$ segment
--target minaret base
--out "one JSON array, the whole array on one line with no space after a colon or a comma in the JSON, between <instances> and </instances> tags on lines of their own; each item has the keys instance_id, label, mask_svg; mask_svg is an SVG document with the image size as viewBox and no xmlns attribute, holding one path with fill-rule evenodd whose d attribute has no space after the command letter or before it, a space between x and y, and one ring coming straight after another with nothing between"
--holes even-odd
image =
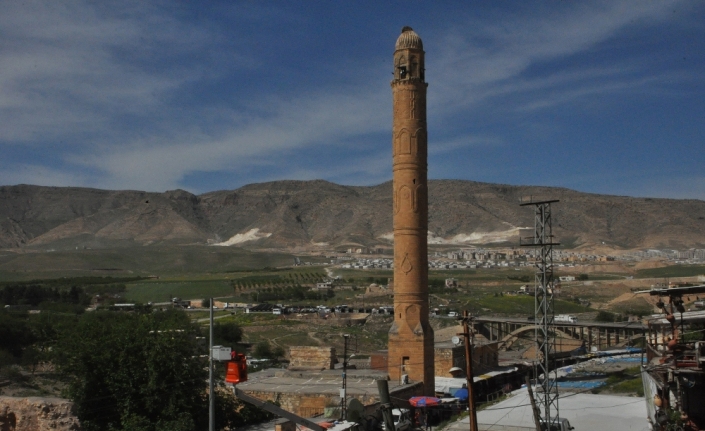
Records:
<instances>
[{"instance_id":1,"label":"minaret base","mask_svg":"<svg viewBox=\"0 0 705 431\"><path fill-rule=\"evenodd\" d=\"M424 382L423 394L429 396L435 396L434 377L435 372L434 363L434 336L432 328L428 326L421 334L409 336L408 334L401 336L396 331L397 325L393 325L389 332L388 349L388 373L391 380L400 382L403 375L407 375L410 382Z\"/></svg>"}]
</instances>

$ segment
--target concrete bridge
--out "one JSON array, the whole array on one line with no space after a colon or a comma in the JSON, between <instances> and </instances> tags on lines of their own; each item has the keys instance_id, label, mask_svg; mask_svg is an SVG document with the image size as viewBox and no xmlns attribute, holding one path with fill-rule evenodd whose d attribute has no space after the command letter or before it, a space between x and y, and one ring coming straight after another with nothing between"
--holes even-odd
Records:
<instances>
[{"instance_id":1,"label":"concrete bridge","mask_svg":"<svg viewBox=\"0 0 705 431\"><path fill-rule=\"evenodd\" d=\"M562 322L554 322L557 340L561 338L584 341L589 352L594 345L599 350L609 347L625 344L635 338L642 337L646 330L646 326L640 322L616 322L612 323L592 322L578 322L574 323ZM485 317L477 317L472 321L473 331L481 334L491 341L499 341L499 350L505 350L519 339L532 339L536 326L533 320L517 318Z\"/></svg>"}]
</instances>

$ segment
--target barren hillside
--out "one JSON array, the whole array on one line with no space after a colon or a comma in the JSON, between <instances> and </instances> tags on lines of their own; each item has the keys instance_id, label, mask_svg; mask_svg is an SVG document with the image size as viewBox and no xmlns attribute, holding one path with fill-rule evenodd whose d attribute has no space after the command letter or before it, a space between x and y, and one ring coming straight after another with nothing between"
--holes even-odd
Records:
<instances>
[{"instance_id":1,"label":"barren hillside","mask_svg":"<svg viewBox=\"0 0 705 431\"><path fill-rule=\"evenodd\" d=\"M26 185L0 187L0 247L83 248L100 248L130 245L216 243L256 248L343 247L354 244L385 247L392 244L391 182L369 187L345 186L319 181L282 181L247 185L237 190L212 192L197 196L181 190L158 193L30 186ZM438 180L429 182L429 241L441 244L484 244L517 243L518 228L533 226L532 208L518 206L520 197L530 195L560 199L560 203L554 205L554 233L562 243L572 247L604 246L619 249L658 247L680 248L705 247L705 201L638 198L590 194L559 188L516 186L449 180Z\"/></svg>"}]
</instances>

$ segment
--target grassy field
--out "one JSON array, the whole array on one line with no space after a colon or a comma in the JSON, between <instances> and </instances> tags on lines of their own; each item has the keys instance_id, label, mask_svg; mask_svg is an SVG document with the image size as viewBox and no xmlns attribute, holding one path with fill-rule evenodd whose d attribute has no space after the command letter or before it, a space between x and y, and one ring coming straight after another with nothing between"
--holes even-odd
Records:
<instances>
[{"instance_id":1,"label":"grassy field","mask_svg":"<svg viewBox=\"0 0 705 431\"><path fill-rule=\"evenodd\" d=\"M155 280L136 282L128 285L126 299L142 302L162 302L172 297L178 297L184 299L200 299L212 297L226 301L230 300L234 302L239 301L250 302L249 292L260 290L272 285L285 285L297 282L306 283L314 283L319 278L323 278L326 274L320 267L304 267L275 269L269 268L231 271L222 273L190 274L173 275ZM232 286L237 285L237 290Z\"/></svg>"},{"instance_id":2,"label":"grassy field","mask_svg":"<svg viewBox=\"0 0 705 431\"><path fill-rule=\"evenodd\" d=\"M533 296L526 295L510 296L506 295L502 296L495 296L492 294L488 294L477 297L461 301L457 307L450 306L452 308L467 309L476 314L486 314L491 313L517 315L534 315L534 300ZM592 309L571 302L554 300L555 314L580 313L588 312Z\"/></svg>"},{"instance_id":3,"label":"grassy field","mask_svg":"<svg viewBox=\"0 0 705 431\"><path fill-rule=\"evenodd\" d=\"M653 313L653 306L646 301L643 296L636 296L633 298L628 300L615 303L608 309L612 312L627 315L628 314L644 315L648 315Z\"/></svg>"},{"instance_id":4,"label":"grassy field","mask_svg":"<svg viewBox=\"0 0 705 431\"><path fill-rule=\"evenodd\" d=\"M128 284L125 299L132 301L145 303L150 301L155 302L162 302L169 301L172 297L177 297L185 299L204 299L202 298L233 296L234 292L228 280L220 279L222 280L201 280L179 281L162 281L158 280Z\"/></svg>"},{"instance_id":5,"label":"grassy field","mask_svg":"<svg viewBox=\"0 0 705 431\"><path fill-rule=\"evenodd\" d=\"M641 278L656 278L679 277L685 277L701 275L705 275L705 265L674 265L669 267L646 269L638 270L636 277Z\"/></svg>"},{"instance_id":6,"label":"grassy field","mask_svg":"<svg viewBox=\"0 0 705 431\"><path fill-rule=\"evenodd\" d=\"M51 252L0 252L0 281L43 279L54 277L99 276L130 277L137 276L156 276L160 278L127 283L126 300L140 302L163 302L172 297L187 299L200 299L214 297L230 302L253 302L253 292L279 292L291 285L311 286L326 274L325 268L320 266L290 267L294 256L284 253L262 253L229 247L185 246L156 245L145 247L127 247L120 249L86 250L59 250ZM533 298L529 296L510 296L503 293L517 290L522 284L533 284L533 268L495 268L462 270L429 270L433 307L445 305L458 311L467 309L475 313L490 313L520 315L533 314ZM342 278L345 284L358 286L356 290L336 290L336 297L329 299L295 301L283 299L271 299L270 303L347 305L362 306L364 301L358 297L371 282L384 283L394 274L390 269L361 270L330 268L333 274ZM601 288L601 281L623 277L614 274L590 272L589 276L594 286L563 286L563 301L556 301L556 313L583 313L591 310L572 302L573 298L587 299L597 304L603 304L625 292L623 288ZM705 266L681 265L655 269L640 270L637 276L662 278L705 273ZM643 301L636 299L613 304L612 311L623 314L650 308ZM365 298L365 305L391 305L392 299L387 296L374 299ZM446 290L441 286L446 278L455 278L458 283L458 290ZM301 257L305 262L324 259Z\"/></svg>"},{"instance_id":7,"label":"grassy field","mask_svg":"<svg viewBox=\"0 0 705 431\"><path fill-rule=\"evenodd\" d=\"M141 281L128 284L126 299L141 302L161 302L175 296L183 299L228 298L234 302L252 302L252 292L299 283L303 285L311 285L324 275L322 268L310 267L278 269L264 269L253 271L238 271L215 274L173 276L157 280ZM429 277L429 281L442 284L445 278L457 278L459 287L457 291L440 288L432 289L432 306L446 305L459 310L466 308L473 312L509 314L533 314L534 297L502 295L507 291L514 291L527 282L516 278L533 276L531 272L499 269L487 271L432 271ZM358 286L356 290L337 290L334 298L315 300L274 300L269 302L284 302L290 304L321 304L334 305L345 304L359 306L365 304L391 305L391 299L386 297L369 298L364 301L359 296L370 283L382 279L386 280L386 271L346 270L342 276L346 283ZM590 310L569 301L556 301L556 313L579 313Z\"/></svg>"},{"instance_id":8,"label":"grassy field","mask_svg":"<svg viewBox=\"0 0 705 431\"><path fill-rule=\"evenodd\" d=\"M493 269L481 269L445 270L430 270L428 274L429 280L434 279L444 280L447 278L456 278L461 285L469 285L486 282L505 282L512 285L514 284L521 285L527 282L508 278L528 277L529 282L533 282L534 276L534 272L530 269L523 269L519 271L511 268L497 268ZM373 269L369 270L341 269L335 268L333 271L334 275L339 276L345 280L353 279L357 282L369 282L369 278L378 279L385 279L394 277L392 269Z\"/></svg>"},{"instance_id":9,"label":"grassy field","mask_svg":"<svg viewBox=\"0 0 705 431\"><path fill-rule=\"evenodd\" d=\"M149 275L170 276L185 274L224 273L266 268L272 268L293 264L293 255L282 253L271 253L255 252L233 247L195 246L144 246L104 249L76 249L39 252L10 252L0 253L0 281L9 281L45 278L73 277L90 275L95 276L107 276Z\"/></svg>"}]
</instances>

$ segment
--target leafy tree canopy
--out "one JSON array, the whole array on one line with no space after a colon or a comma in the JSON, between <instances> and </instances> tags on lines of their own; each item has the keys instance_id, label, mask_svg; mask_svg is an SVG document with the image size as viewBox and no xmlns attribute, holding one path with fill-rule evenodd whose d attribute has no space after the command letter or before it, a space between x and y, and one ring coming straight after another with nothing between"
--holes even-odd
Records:
<instances>
[{"instance_id":1,"label":"leafy tree canopy","mask_svg":"<svg viewBox=\"0 0 705 431\"><path fill-rule=\"evenodd\" d=\"M214 341L214 345L224 345L232 347L241 341L243 333L242 329L234 322L226 322L224 323L216 322L213 327Z\"/></svg>"},{"instance_id":2,"label":"leafy tree canopy","mask_svg":"<svg viewBox=\"0 0 705 431\"><path fill-rule=\"evenodd\" d=\"M183 312L171 311L145 314L98 312L83 314L70 331L65 331L56 347L56 363L69 380L68 395L75 403L77 414L85 430L139 430L149 431L172 430L188 430L203 427L204 414L207 410L206 380L208 375L205 362L200 356L207 350L197 342L198 329Z\"/></svg>"}]
</instances>

